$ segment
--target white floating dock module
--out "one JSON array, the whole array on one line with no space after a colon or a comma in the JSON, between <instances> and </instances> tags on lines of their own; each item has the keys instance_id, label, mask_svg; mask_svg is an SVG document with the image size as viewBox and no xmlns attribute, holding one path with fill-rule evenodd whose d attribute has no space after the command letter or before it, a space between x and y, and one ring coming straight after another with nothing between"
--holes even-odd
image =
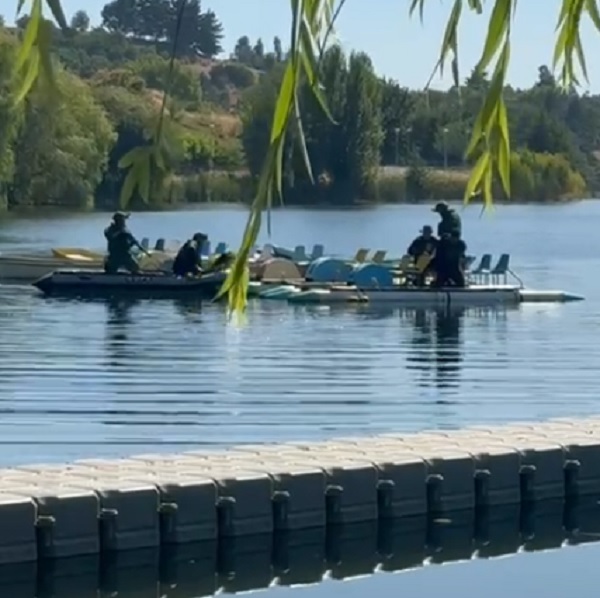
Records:
<instances>
[{"instance_id":1,"label":"white floating dock module","mask_svg":"<svg viewBox=\"0 0 600 598\"><path fill-rule=\"evenodd\" d=\"M584 300L581 296L562 291L524 289L515 285L476 285L465 288L421 288L417 287L369 288L359 288L349 285L325 285L321 287L303 289L296 285L284 284L286 285L269 285L260 290L253 291L256 297L272 300L282 300L297 304L328 304L365 303L409 305L436 307L458 306L467 307L511 305L517 305L521 303L561 303Z\"/></svg>"},{"instance_id":2,"label":"white floating dock module","mask_svg":"<svg viewBox=\"0 0 600 598\"><path fill-rule=\"evenodd\" d=\"M561 419L538 423L519 423L503 426L478 426L456 431L437 431L335 439L316 443L289 442L280 444L240 446L225 450L164 455L141 455L119 460L89 459L61 465L35 465L0 469L0 564L117 552L237 538L246 538L359 524L400 521L413 517L430 517L448 513L469 513L483 508L528 507L550 500L568 504L573 497L596 497L600 491L600 418Z\"/></svg>"}]
</instances>

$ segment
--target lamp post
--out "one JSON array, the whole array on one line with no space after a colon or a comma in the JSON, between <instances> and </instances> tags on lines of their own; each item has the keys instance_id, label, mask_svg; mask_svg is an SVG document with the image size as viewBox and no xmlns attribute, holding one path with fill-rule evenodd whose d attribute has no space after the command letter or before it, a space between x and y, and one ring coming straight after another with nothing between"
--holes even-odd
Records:
<instances>
[{"instance_id":1,"label":"lamp post","mask_svg":"<svg viewBox=\"0 0 600 598\"><path fill-rule=\"evenodd\" d=\"M444 168L446 171L448 167L447 152L447 137L448 129L449 128L445 127L442 129L443 135L443 144L444 164Z\"/></svg>"},{"instance_id":2,"label":"lamp post","mask_svg":"<svg viewBox=\"0 0 600 598\"><path fill-rule=\"evenodd\" d=\"M399 136L400 130L399 126L394 128L395 138L395 166L399 166Z\"/></svg>"}]
</instances>

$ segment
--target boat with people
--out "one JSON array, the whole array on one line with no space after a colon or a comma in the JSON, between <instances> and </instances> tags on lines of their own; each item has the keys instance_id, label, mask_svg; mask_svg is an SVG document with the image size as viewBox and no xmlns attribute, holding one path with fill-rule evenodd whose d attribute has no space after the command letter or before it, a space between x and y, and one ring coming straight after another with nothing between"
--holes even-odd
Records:
<instances>
[{"instance_id":1,"label":"boat with people","mask_svg":"<svg viewBox=\"0 0 600 598\"><path fill-rule=\"evenodd\" d=\"M45 295L78 297L83 296L101 297L128 294L150 298L174 298L183 295L192 295L199 298L214 299L223 284L227 273L223 271L202 274L195 277L178 277L169 273L152 271L133 274L124 272L108 273L91 270L75 269L77 270L59 270L46 275L36 281L32 284Z\"/></svg>"}]
</instances>

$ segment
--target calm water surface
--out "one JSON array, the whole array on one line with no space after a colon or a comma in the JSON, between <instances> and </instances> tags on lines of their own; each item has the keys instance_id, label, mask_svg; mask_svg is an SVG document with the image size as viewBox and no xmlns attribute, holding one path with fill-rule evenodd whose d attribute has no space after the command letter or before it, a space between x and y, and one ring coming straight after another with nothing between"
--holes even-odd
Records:
<instances>
[{"instance_id":1,"label":"calm water surface","mask_svg":"<svg viewBox=\"0 0 600 598\"><path fill-rule=\"evenodd\" d=\"M0 465L126 454L143 451L173 451L202 446L326 437L429 428L454 428L477 422L500 422L600 412L598 388L600 315L599 201L569 205L500 207L491 215L481 217L478 206L464 211L464 230L471 254L511 252L515 269L530 287L560 288L585 295L587 301L568 305L532 305L510 310L486 310L451 313L365 308L292 307L282 303L252 302L245 327L228 327L222 307L176 302L75 302L44 299L29 287L0 286ZM599 548L589 546L552 553L417 571L399 576L376 576L346 584L332 582L293 591L299 596L363 596L367 593L436 595L443 583L445 595L465 597L480 595L484 583L487 598L513 595L588 596L590 565L598 561ZM436 221L426 205L350 211L280 211L273 218L273 240L285 245L324 243L330 252L351 254L361 245L400 255L423 224ZM0 221L0 251L72 245L100 248L108 214ZM130 224L139 237L182 239L197 230L207 231L215 241L238 242L247 213L234 209L208 209L199 211L135 215ZM291 592L281 588L268 591L273 598Z\"/></svg>"},{"instance_id":2,"label":"calm water surface","mask_svg":"<svg viewBox=\"0 0 600 598\"><path fill-rule=\"evenodd\" d=\"M586 296L587 301L564 305L525 305L518 309L443 313L388 308L293 306L277 302L252 302L244 328L228 327L222 306L175 302L80 302L44 299L31 287L0 286L0 464L161 450L170 451L206 445L321 438L330 436L439 427L453 428L476 422L492 422L600 412L597 377L599 367L600 297L597 223L600 219L600 201L570 205L546 207L498 207L494 214L481 217L478 206L464 210L465 233L471 253L511 251L515 271L531 286L566 289ZM280 211L273 216L273 239L285 245L324 243L329 251L350 254L359 246L385 249L399 256L423 223L436 221L426 205L355 211ZM0 223L0 251L66 245L101 247L105 213L64 218L10 220ZM197 229L208 231L214 241L237 243L247 215L243 210L215 209L200 211L134 215L130 225L139 237L182 239Z\"/></svg>"}]
</instances>

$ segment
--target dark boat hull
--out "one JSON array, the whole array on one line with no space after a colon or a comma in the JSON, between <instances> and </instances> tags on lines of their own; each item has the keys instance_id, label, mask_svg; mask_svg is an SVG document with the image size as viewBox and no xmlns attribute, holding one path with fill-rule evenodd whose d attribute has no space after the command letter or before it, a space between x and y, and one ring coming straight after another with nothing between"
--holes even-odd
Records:
<instances>
[{"instance_id":1,"label":"dark boat hull","mask_svg":"<svg viewBox=\"0 0 600 598\"><path fill-rule=\"evenodd\" d=\"M46 275L32 284L46 295L77 296L96 296L101 297L121 295L131 295L155 298L170 298L184 296L191 296L209 299L215 298L225 279L226 273L220 272L207 274L197 278L180 278L168 274L152 272L135 275L127 273L107 274L103 272L78 270L58 271Z\"/></svg>"}]
</instances>

